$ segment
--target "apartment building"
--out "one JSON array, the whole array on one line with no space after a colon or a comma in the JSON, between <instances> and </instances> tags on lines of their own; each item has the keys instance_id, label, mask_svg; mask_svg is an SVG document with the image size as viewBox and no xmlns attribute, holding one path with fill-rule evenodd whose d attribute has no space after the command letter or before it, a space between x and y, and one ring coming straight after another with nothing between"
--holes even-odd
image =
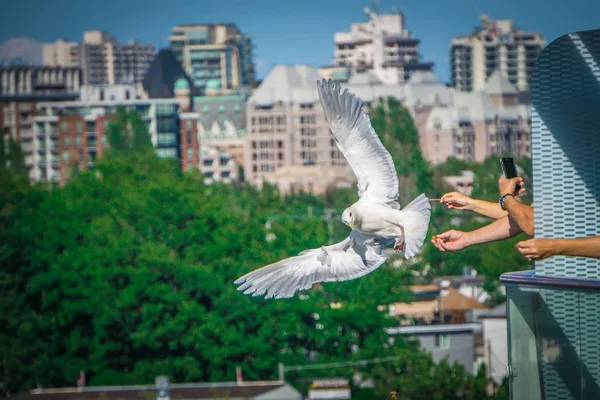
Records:
<instances>
[{"instance_id":1,"label":"apartment building","mask_svg":"<svg viewBox=\"0 0 600 400\"><path fill-rule=\"evenodd\" d=\"M109 144L107 132L113 114L119 105L137 111L147 124L152 143L155 147L158 155L163 158L180 159L179 109L181 105L177 99L153 99L149 100L131 99L114 99L112 100L88 100L61 102L43 102L36 104L36 114L33 118L34 130L31 142L31 179L35 181L44 181L57 183L63 185L68 181L75 168L82 170L93 168L95 160L101 157Z\"/></svg>"},{"instance_id":2,"label":"apartment building","mask_svg":"<svg viewBox=\"0 0 600 400\"><path fill-rule=\"evenodd\" d=\"M0 68L0 133L11 137L20 144L25 155L25 162L30 171L33 166L33 142L34 138L33 125L33 119L37 112L37 103L43 102L73 100L78 97L81 85L81 71L76 67L65 68L61 67L36 67L21 66L15 67Z\"/></svg>"},{"instance_id":3,"label":"apartment building","mask_svg":"<svg viewBox=\"0 0 600 400\"><path fill-rule=\"evenodd\" d=\"M423 155L434 164L441 163L451 156L468 161L481 161L493 154L510 154L517 158L524 156L531 156L531 103L523 101L517 89L500 70L496 70L488 79L482 91L470 92L453 91L451 103L432 107L418 118L418 124Z\"/></svg>"},{"instance_id":4,"label":"apartment building","mask_svg":"<svg viewBox=\"0 0 600 400\"><path fill-rule=\"evenodd\" d=\"M241 86L250 86L254 84L255 78L252 50L252 40L250 36L241 33L237 26L232 24L189 24L174 27L170 38L170 48L193 81L195 86L201 91L205 89L208 82L212 80L218 80L222 88L229 89Z\"/></svg>"},{"instance_id":5,"label":"apartment building","mask_svg":"<svg viewBox=\"0 0 600 400\"><path fill-rule=\"evenodd\" d=\"M134 84L141 82L148 67L154 56L155 50L154 46L150 44L144 44L137 41L131 41L127 43L118 43L116 38L110 36L105 32L97 30L91 30L84 33L82 43L70 42L60 39L53 43L45 44L43 50L44 64L49 66L80 67L83 73L83 82L88 85Z\"/></svg>"},{"instance_id":6,"label":"apartment building","mask_svg":"<svg viewBox=\"0 0 600 400\"><path fill-rule=\"evenodd\" d=\"M410 31L406 29L406 20L403 13L385 14L380 14L365 7L364 13L370 18L367 22L353 22L349 32L336 32L334 36L334 63L339 66L349 66L358 71L371 71L382 82L386 84L395 84L407 81L414 71L431 71L433 67L433 62L422 62L419 50L419 39L414 38Z\"/></svg>"},{"instance_id":7,"label":"apartment building","mask_svg":"<svg viewBox=\"0 0 600 400\"><path fill-rule=\"evenodd\" d=\"M488 77L497 69L503 72L511 83L520 91L528 90L531 73L538 55L545 46L545 42L541 34L534 32L526 32L516 27L514 20L492 20L483 14L480 18L482 24L469 35L459 36L452 40L451 49L451 73L453 85L458 91L474 91L483 90Z\"/></svg>"},{"instance_id":8,"label":"apartment building","mask_svg":"<svg viewBox=\"0 0 600 400\"><path fill-rule=\"evenodd\" d=\"M335 180L343 181L346 177L346 160L336 145L321 107L315 83L320 79L319 71L310 65L276 65L248 100L246 111L247 119L247 131L244 150L244 166L245 178L252 183L259 184L264 181L273 181L278 175L271 175L279 168L297 166L315 166L338 169ZM360 97L367 106L385 97L394 97L403 102L406 97L420 97L420 92L407 93L401 84L383 84L371 71L353 74L343 85ZM286 181L285 186L293 187L292 183ZM305 187L304 183L298 182L298 186ZM326 185L320 183L314 187ZM422 102L429 101L423 97Z\"/></svg>"}]
</instances>

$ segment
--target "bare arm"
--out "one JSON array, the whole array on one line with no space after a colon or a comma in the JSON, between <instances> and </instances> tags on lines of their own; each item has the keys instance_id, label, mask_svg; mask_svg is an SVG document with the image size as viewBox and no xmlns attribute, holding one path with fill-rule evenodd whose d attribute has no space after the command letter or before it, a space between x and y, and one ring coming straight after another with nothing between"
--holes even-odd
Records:
<instances>
[{"instance_id":1,"label":"bare arm","mask_svg":"<svg viewBox=\"0 0 600 400\"><path fill-rule=\"evenodd\" d=\"M464 232L453 230L445 232L432 238L432 242L440 251L458 251L473 245L492 242L507 239L516 236L522 232L520 226L507 215L479 229L469 232Z\"/></svg>"},{"instance_id":2,"label":"bare arm","mask_svg":"<svg viewBox=\"0 0 600 400\"><path fill-rule=\"evenodd\" d=\"M504 202L504 206L508 212L508 215L518 224L522 231L529 235L529 236L533 236L534 232L534 218L533 207L526 205L521 203L512 196L507 196Z\"/></svg>"},{"instance_id":3,"label":"bare arm","mask_svg":"<svg viewBox=\"0 0 600 400\"><path fill-rule=\"evenodd\" d=\"M468 196L458 192L450 192L445 194L440 198L440 203L446 205L447 208L451 209L471 211L490 218L497 219L507 216L507 211L502 210L498 203L495 203L471 198Z\"/></svg>"},{"instance_id":4,"label":"bare arm","mask_svg":"<svg viewBox=\"0 0 600 400\"><path fill-rule=\"evenodd\" d=\"M471 211L490 218L496 219L496 220L507 216L509 214L501 208L498 202L490 202L482 200L475 199L471 199L472 205Z\"/></svg>"},{"instance_id":5,"label":"bare arm","mask_svg":"<svg viewBox=\"0 0 600 400\"><path fill-rule=\"evenodd\" d=\"M527 258L535 260L541 260L556 255L575 256L595 258L600 258L600 236L593 236L595 237L568 239L552 239L540 238L519 242L516 246L519 251Z\"/></svg>"}]
</instances>

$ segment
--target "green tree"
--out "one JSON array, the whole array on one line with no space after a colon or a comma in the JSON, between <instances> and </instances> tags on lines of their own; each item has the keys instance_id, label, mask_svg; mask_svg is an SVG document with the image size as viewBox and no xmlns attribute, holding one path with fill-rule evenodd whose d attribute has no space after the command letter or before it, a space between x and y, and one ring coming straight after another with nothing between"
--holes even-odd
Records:
<instances>
[{"instance_id":1,"label":"green tree","mask_svg":"<svg viewBox=\"0 0 600 400\"><path fill-rule=\"evenodd\" d=\"M108 133L109 141L111 148L118 151L129 150L139 150L151 146L150 136L146 124L138 113L134 110L129 110L122 106L118 106L109 124Z\"/></svg>"}]
</instances>

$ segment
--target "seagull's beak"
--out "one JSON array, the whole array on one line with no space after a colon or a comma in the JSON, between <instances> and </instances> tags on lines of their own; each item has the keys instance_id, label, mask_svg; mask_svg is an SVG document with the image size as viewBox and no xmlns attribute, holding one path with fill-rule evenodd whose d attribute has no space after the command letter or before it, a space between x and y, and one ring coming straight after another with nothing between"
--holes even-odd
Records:
<instances>
[{"instance_id":1,"label":"seagull's beak","mask_svg":"<svg viewBox=\"0 0 600 400\"><path fill-rule=\"evenodd\" d=\"M354 228L354 222L355 221L351 220L349 222L348 220L348 224L353 230Z\"/></svg>"}]
</instances>

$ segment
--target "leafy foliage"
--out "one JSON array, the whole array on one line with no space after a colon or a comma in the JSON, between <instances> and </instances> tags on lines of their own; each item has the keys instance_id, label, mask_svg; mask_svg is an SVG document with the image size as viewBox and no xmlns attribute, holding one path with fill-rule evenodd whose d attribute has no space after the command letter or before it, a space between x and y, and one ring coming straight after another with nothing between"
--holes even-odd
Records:
<instances>
[{"instance_id":1,"label":"leafy foliage","mask_svg":"<svg viewBox=\"0 0 600 400\"><path fill-rule=\"evenodd\" d=\"M391 344L385 329L398 324L380 306L409 299L406 286L412 282L412 270L424 267L422 262L407 268L393 268L390 263L359 280L318 286L292 299L275 301L249 297L237 292L232 281L250 270L349 234L339 221L324 222L327 209L339 210L356 199L356 190L331 191L321 198L302 193L283 196L271 185L259 190L250 186L204 185L199 172L181 173L175 162L158 158L148 144L147 132L135 115L120 109L110 127L111 154L98 162L96 171L81 171L65 188L49 191L29 184L23 176L1 169L0 286L3 295L0 308L0 392L10 394L36 387L72 385L81 369L86 371L90 385L148 383L158 374L170 375L175 382L234 380L236 366L241 366L246 380L276 378L277 364L298 365L368 359L393 355L398 357L392 364L376 364L368 368L341 367L318 371L319 376L353 376L356 371L375 382L374 395L384 398L390 390L398 390L403 398L482 398L483 377L468 375L460 366L434 362L412 339L397 337ZM418 151L418 136L408 113L391 100L374 109L373 123L397 162L396 168L409 187L408 197L436 190L435 176ZM286 377L294 382L315 372L293 372ZM439 261L440 271L458 268ZM425 262L433 264L434 252L425 253ZM468 253L470 263L486 261Z\"/></svg>"}]
</instances>

